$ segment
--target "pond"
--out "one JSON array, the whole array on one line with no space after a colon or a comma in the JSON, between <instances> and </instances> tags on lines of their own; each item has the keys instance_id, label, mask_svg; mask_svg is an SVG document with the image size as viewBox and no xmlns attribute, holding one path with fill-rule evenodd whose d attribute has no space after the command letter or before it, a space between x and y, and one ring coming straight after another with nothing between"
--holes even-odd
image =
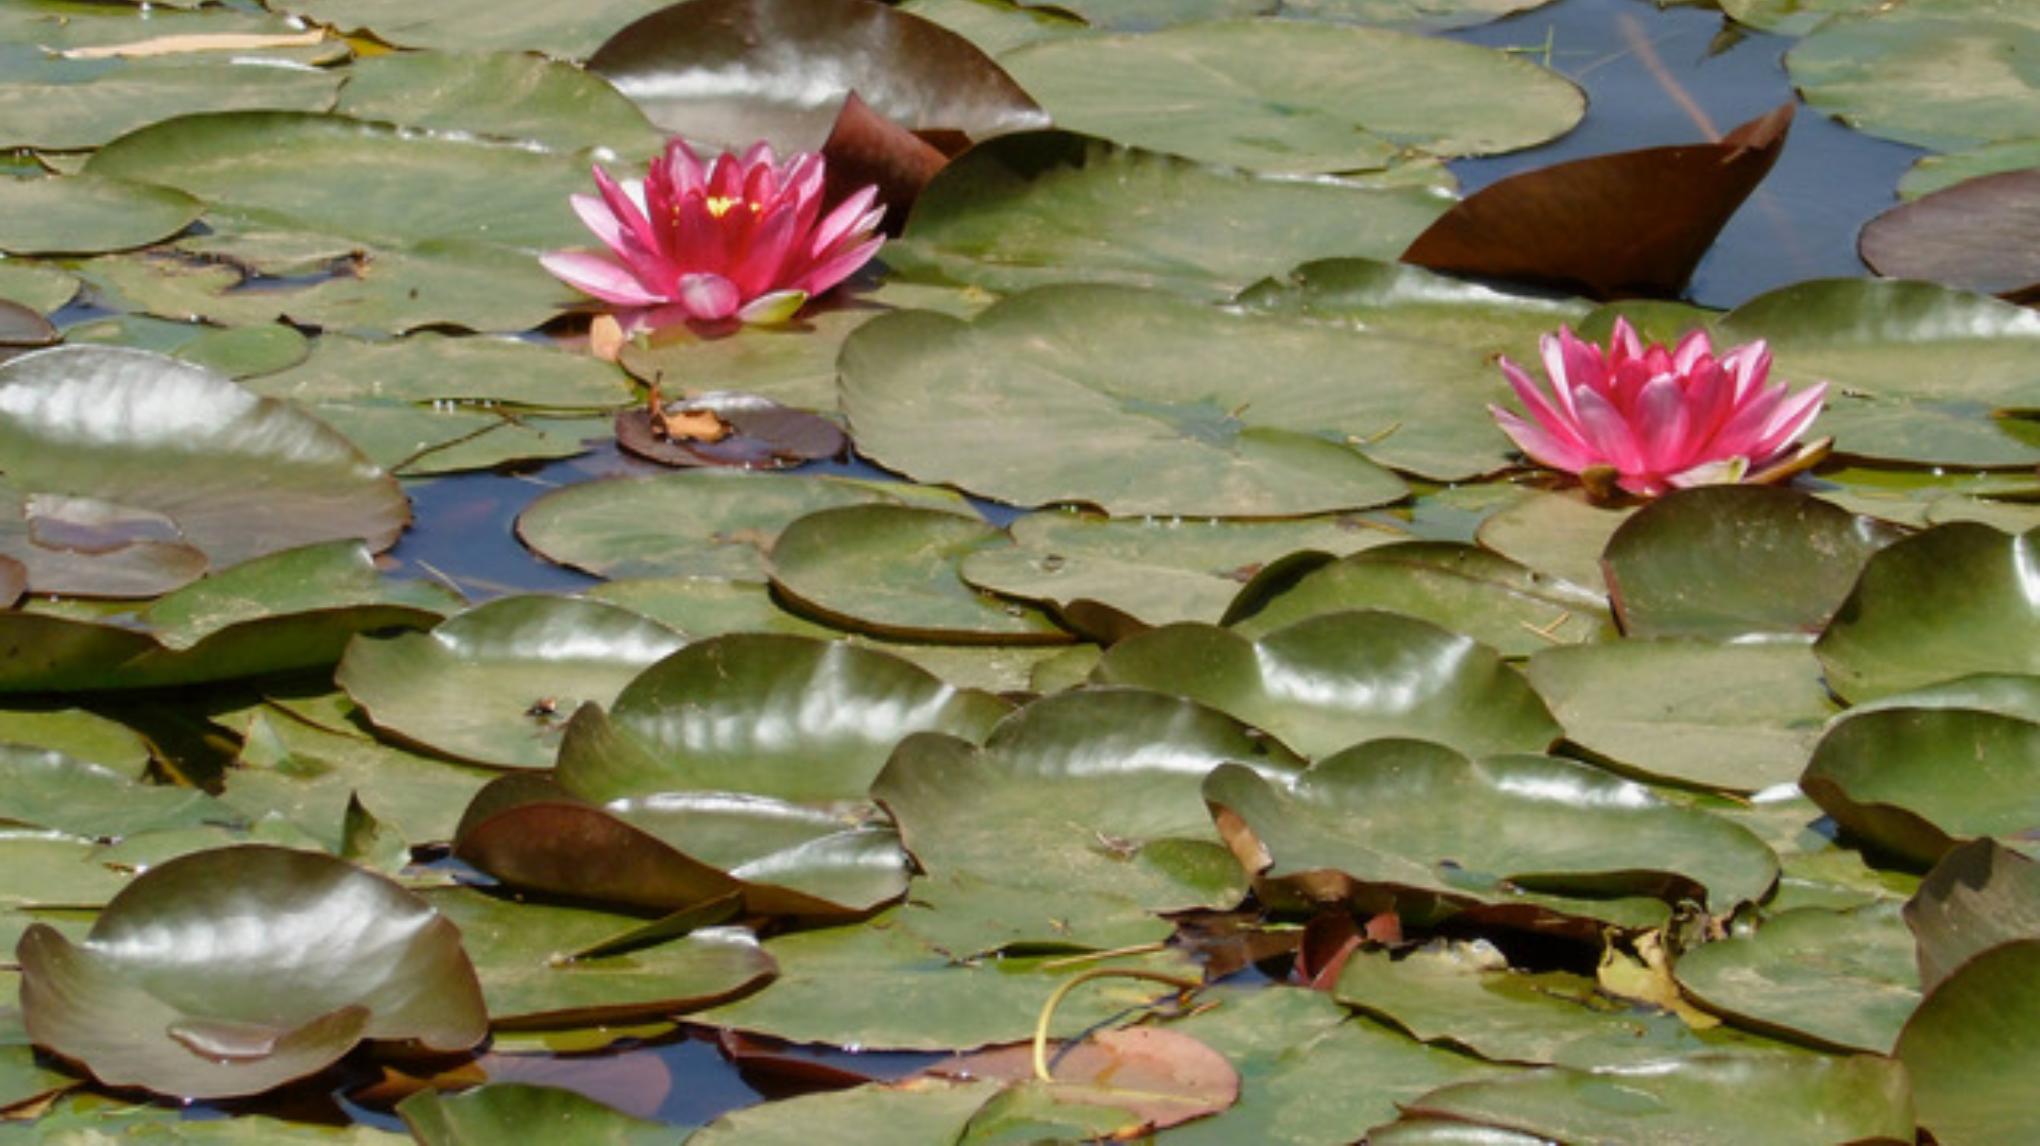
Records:
<instances>
[{"instance_id":1,"label":"pond","mask_svg":"<svg viewBox=\"0 0 2040 1146\"><path fill-rule=\"evenodd\" d=\"M15 147L0 205L0 356L62 342L0 374L0 932L0 1105L9 1132L290 1141L560 1141L865 1141L1441 1142L1573 1140L2016 1140L2040 1128L2009 1102L2040 1057L2040 881L2031 862L2040 810L2040 327L2034 297L2040 102L2012 60L2040 26L1988 2L1671 5L1629 0L1079 0L1040 9L1002 1L605 0L570 19L544 5L318 0L151 6L32 0L0 14L0 146ZM622 179L663 145L649 117L712 146L767 136L921 198L876 259L782 325L669 321L597 357L589 314L534 256L582 243L590 159ZM1649 343L1708 328L1726 388L1770 345L1774 409L1723 459L1685 428L1705 403L1640 415L1633 456L1529 391L1559 361L1579 379L1629 321ZM741 390L844 422L851 448L778 474L670 469L617 446L611 422L651 382L667 396ZM1522 235L1548 266L1466 282L1395 261L1457 199L1476 247ZM1635 250L1706 249L1657 299L1589 283ZM1796 102L1749 189L1688 191L1749 158L1713 140ZM1603 168L1557 195L1510 178L1597 155L1679 147L1616 180ZM1856 248L1873 219L1894 267L1977 266L1946 282L1873 279ZM635 415L669 449L774 439L723 406L706 441ZM922 141L834 118L843 76ZM704 227L759 200L755 179L712 189ZM1070 1039L1041 1079L1026 1039Z\"/></svg>"}]
</instances>

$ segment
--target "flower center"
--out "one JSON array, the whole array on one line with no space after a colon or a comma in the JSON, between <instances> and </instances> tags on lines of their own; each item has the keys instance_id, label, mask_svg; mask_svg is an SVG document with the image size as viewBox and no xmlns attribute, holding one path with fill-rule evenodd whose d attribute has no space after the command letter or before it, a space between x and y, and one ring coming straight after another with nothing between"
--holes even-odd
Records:
<instances>
[{"instance_id":1,"label":"flower center","mask_svg":"<svg viewBox=\"0 0 2040 1146\"><path fill-rule=\"evenodd\" d=\"M723 196L705 198L705 205L713 218L721 218L734 208L740 205L748 206L751 211L755 213L760 210L760 204L747 202L742 196Z\"/></svg>"}]
</instances>

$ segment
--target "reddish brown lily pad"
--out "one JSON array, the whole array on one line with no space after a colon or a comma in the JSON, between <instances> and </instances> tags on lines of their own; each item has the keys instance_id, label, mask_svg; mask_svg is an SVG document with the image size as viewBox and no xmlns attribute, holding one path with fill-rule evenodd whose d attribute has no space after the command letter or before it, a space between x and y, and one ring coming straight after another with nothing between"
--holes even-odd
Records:
<instances>
[{"instance_id":1,"label":"reddish brown lily pad","mask_svg":"<svg viewBox=\"0 0 2040 1146\"><path fill-rule=\"evenodd\" d=\"M888 209L881 228L897 237L922 188L947 164L951 156L944 149L877 112L854 91L849 94L821 151L826 160L824 201L837 204L868 184L878 186L877 201ZM944 143L954 143L953 132L942 135Z\"/></svg>"},{"instance_id":2,"label":"reddish brown lily pad","mask_svg":"<svg viewBox=\"0 0 2040 1146\"><path fill-rule=\"evenodd\" d=\"M1227 1109L1238 1099L1241 1077L1226 1057L1198 1039L1178 1031L1152 1027L1130 1027L1104 1031L1076 1045L1050 1044L1047 1052L1054 1080L1041 1086L1056 1104L1102 1107L1126 1111L1134 1121L1114 1133L1115 1140L1167 1128ZM959 1080L989 1079L1021 1084L1034 1079L1032 1044L1016 1044L957 1056L928 1068L926 1075Z\"/></svg>"},{"instance_id":3,"label":"reddish brown lily pad","mask_svg":"<svg viewBox=\"0 0 2040 1146\"><path fill-rule=\"evenodd\" d=\"M1970 179L1888 210L1869 222L1860 233L1858 248L1863 261L1881 275L1934 281L2027 304L2040 302L2040 168L2028 168Z\"/></svg>"},{"instance_id":4,"label":"reddish brown lily pad","mask_svg":"<svg viewBox=\"0 0 2040 1146\"><path fill-rule=\"evenodd\" d=\"M55 344L62 338L56 328L38 312L13 301L0 299L0 361L26 350Z\"/></svg>"},{"instance_id":5,"label":"reddish brown lily pad","mask_svg":"<svg viewBox=\"0 0 2040 1146\"><path fill-rule=\"evenodd\" d=\"M949 128L975 139L1046 126L1048 116L1004 70L970 41L934 23L870 0L691 0L654 13L620 30L589 58L587 65L629 97L661 128L705 143L740 148L762 139L783 150L816 150L827 139L840 107L840 97L854 90L879 114L911 131Z\"/></svg>"},{"instance_id":6,"label":"reddish brown lily pad","mask_svg":"<svg viewBox=\"0 0 2040 1146\"><path fill-rule=\"evenodd\" d=\"M1793 116L1793 104L1787 104L1735 128L1719 142L1641 149L1591 157L1518 174L1483 189L1444 214L1403 252L1402 261L1437 271L1547 285L1600 298L1678 295L1717 234L1774 164L1784 144Z\"/></svg>"},{"instance_id":7,"label":"reddish brown lily pad","mask_svg":"<svg viewBox=\"0 0 2040 1146\"><path fill-rule=\"evenodd\" d=\"M674 467L724 466L751 469L780 469L841 454L849 442L837 424L811 412L786 407L758 395L729 391L713 391L659 406L649 405L618 413L614 425L619 446L633 455Z\"/></svg>"}]
</instances>

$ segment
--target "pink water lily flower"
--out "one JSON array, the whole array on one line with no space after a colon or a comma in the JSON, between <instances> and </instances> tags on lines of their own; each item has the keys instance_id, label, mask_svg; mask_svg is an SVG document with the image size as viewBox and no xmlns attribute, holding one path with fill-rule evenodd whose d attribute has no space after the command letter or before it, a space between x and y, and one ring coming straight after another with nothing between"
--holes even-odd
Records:
<instances>
[{"instance_id":1,"label":"pink water lily flower","mask_svg":"<svg viewBox=\"0 0 2040 1146\"><path fill-rule=\"evenodd\" d=\"M617 307L624 330L632 333L690 320L715 321L733 317L751 323L785 322L810 298L839 283L871 259L884 240L876 231L885 209L875 205L877 187L864 187L823 215L824 159L817 153L797 153L781 164L768 144L758 143L741 155L724 152L705 165L683 140L675 139L651 162L645 181L620 184L598 165L593 172L599 195L572 195L574 211L609 250L550 252L540 260L555 277Z\"/></svg>"},{"instance_id":2,"label":"pink water lily flower","mask_svg":"<svg viewBox=\"0 0 2040 1146\"><path fill-rule=\"evenodd\" d=\"M1581 476L1591 488L1609 481L1632 494L1655 497L1671 488L1739 481L1770 469L1793 452L1794 443L1818 416L1827 387L1825 381L1794 394L1782 383L1766 386L1772 356L1763 340L1739 346L1716 358L1705 331L1691 331L1672 349L1655 343L1645 347L1626 319L1616 319L1608 350L1577 338L1567 327L1541 339L1542 357L1552 390L1548 397L1520 366L1503 357L1499 365L1530 416L1489 406L1502 429L1533 462Z\"/></svg>"}]
</instances>

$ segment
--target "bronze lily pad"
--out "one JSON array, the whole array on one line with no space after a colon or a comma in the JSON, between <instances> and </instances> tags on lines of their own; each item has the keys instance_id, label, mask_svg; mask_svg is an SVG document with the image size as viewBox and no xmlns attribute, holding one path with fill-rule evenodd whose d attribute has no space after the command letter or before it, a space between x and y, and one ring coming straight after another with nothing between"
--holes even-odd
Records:
<instances>
[{"instance_id":1,"label":"bronze lily pad","mask_svg":"<svg viewBox=\"0 0 2040 1146\"><path fill-rule=\"evenodd\" d=\"M656 387L648 405L620 412L614 421L619 446L631 454L666 465L679 467L722 466L755 469L780 469L841 454L849 441L837 424L811 412L786 407L758 395L729 391L712 391L666 404L660 401Z\"/></svg>"}]
</instances>

